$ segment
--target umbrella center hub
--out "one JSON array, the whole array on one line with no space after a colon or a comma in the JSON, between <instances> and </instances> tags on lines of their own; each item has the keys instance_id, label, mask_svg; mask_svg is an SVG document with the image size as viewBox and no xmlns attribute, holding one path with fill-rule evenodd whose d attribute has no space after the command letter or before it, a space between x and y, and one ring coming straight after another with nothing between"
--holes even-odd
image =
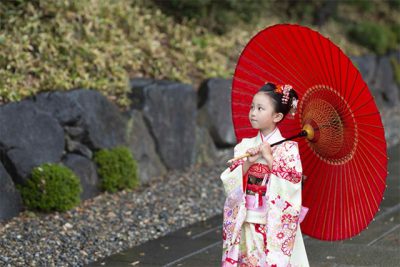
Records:
<instances>
[{"instance_id":1,"label":"umbrella center hub","mask_svg":"<svg viewBox=\"0 0 400 267\"><path fill-rule=\"evenodd\" d=\"M357 125L353 114L346 100L330 87L325 85L317 85L308 89L302 99L299 112L302 125L311 125L314 130L314 138L308 142L309 146L320 159L330 164L336 165L345 163L352 158L355 152L358 140Z\"/></svg>"}]
</instances>

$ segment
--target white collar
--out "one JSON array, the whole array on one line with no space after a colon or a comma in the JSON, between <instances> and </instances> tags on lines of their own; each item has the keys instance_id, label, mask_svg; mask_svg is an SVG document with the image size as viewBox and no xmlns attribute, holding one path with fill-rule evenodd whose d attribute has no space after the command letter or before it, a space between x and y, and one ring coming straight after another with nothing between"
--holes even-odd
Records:
<instances>
[{"instance_id":1,"label":"white collar","mask_svg":"<svg viewBox=\"0 0 400 267\"><path fill-rule=\"evenodd\" d=\"M265 136L265 134L264 136L260 130L260 137L262 137L262 140L266 140L265 141L269 140L270 137L274 134L275 134L275 133L278 129L276 126L274 130L273 130Z\"/></svg>"},{"instance_id":2,"label":"white collar","mask_svg":"<svg viewBox=\"0 0 400 267\"><path fill-rule=\"evenodd\" d=\"M262 140L266 140L269 144L272 144L280 141L284 139L282 136L280 131L278 127L276 127L273 131L266 136L262 138L261 135L262 135L261 131L259 131L256 137L256 142L257 144L262 143Z\"/></svg>"}]
</instances>

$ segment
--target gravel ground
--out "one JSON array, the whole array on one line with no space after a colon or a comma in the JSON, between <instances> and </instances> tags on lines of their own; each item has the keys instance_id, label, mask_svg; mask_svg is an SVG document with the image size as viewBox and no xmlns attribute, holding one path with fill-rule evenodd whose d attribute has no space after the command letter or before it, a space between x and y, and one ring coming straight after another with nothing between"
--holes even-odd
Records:
<instances>
[{"instance_id":1,"label":"gravel ground","mask_svg":"<svg viewBox=\"0 0 400 267\"><path fill-rule=\"evenodd\" d=\"M65 213L37 214L30 212L23 212L18 216L6 222L0 223L0 266L81 266L119 252L131 247L162 236L196 222L207 219L222 212L224 197L219 177L225 166L210 167L194 168L181 171L171 171L164 177L155 178L150 186L142 187L134 191L124 191L114 194L105 193L84 202L78 207ZM381 111L381 115L385 128L385 133L389 147L400 142L400 107L390 109ZM234 152L230 150L220 151L220 159L216 162L223 162Z\"/></svg>"},{"instance_id":2,"label":"gravel ground","mask_svg":"<svg viewBox=\"0 0 400 267\"><path fill-rule=\"evenodd\" d=\"M201 220L205 220L222 212L224 197L219 177L225 166L213 167L192 168L182 171L170 171L166 177L155 178L151 185L132 191L122 191L115 194L105 193L84 202L78 207L65 213L37 214L30 212L24 212L19 216L0 224L0 266L81 266L119 252L128 248L159 237ZM224 151L225 156L233 152Z\"/></svg>"}]
</instances>

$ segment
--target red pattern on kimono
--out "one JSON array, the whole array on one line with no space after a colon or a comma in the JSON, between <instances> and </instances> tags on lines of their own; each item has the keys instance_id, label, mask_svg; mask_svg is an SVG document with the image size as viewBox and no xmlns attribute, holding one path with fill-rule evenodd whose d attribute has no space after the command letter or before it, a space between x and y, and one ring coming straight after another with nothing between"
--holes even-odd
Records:
<instances>
[{"instance_id":1,"label":"red pattern on kimono","mask_svg":"<svg viewBox=\"0 0 400 267\"><path fill-rule=\"evenodd\" d=\"M228 168L220 175L224 186L226 197L224 208L223 233L223 245L222 266L262 266L275 266L279 267L288 266L309 266L304 246L297 246L296 256L301 262L290 261L296 244L303 244L301 233L299 229L299 217L301 209L301 188L302 168L297 143L292 141L288 141L272 148L273 158L272 170L265 170L266 162L262 159L256 162L252 170L263 176L269 175L266 194L267 210L267 223L262 225L246 222L246 228L243 228L247 212L245 204L246 199L242 168L244 164L239 164L233 169ZM244 153L248 149L261 143L259 136L252 138L244 139L235 148L235 157ZM271 142L281 141L278 138L271 138ZM295 242L297 234L302 242ZM299 253L304 255L298 258ZM279 131L278 136L282 138Z\"/></svg>"},{"instance_id":2,"label":"red pattern on kimono","mask_svg":"<svg viewBox=\"0 0 400 267\"><path fill-rule=\"evenodd\" d=\"M296 170L296 162L300 162L300 156L298 153L294 154L290 153L284 153L287 151L293 150L297 150L297 143L293 142L285 142L283 146L278 146L276 153L283 155L277 159L273 161L272 168L272 173L276 175L293 183L299 183L302 178L302 173L303 172Z\"/></svg>"}]
</instances>

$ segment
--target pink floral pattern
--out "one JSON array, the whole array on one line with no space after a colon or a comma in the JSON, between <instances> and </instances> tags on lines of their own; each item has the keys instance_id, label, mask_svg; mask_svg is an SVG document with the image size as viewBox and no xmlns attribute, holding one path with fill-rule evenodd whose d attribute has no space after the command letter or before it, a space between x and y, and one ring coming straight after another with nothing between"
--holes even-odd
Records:
<instances>
[{"instance_id":1,"label":"pink floral pattern","mask_svg":"<svg viewBox=\"0 0 400 267\"><path fill-rule=\"evenodd\" d=\"M299 223L300 207L293 203L299 203L299 199L295 199L285 198L279 191L267 191L266 197L267 205L267 224L263 225L245 222L245 219L247 211L245 205L245 195L242 189L242 178L236 171L236 174L224 179L224 184L229 189L226 201L224 206L223 239L223 245L222 266L243 266L254 267L259 266L263 267L274 266L280 267L294 266L289 262L294 247L296 235ZM289 141L281 144L273 148L273 154L274 160L271 173L275 175L275 179L283 179L290 182L291 185L301 191L301 186L296 186L301 180L302 174L300 158L296 142ZM239 147L240 144L235 147L235 155L245 152L246 147ZM236 185L233 191L232 185ZM226 175L229 175L229 168Z\"/></svg>"},{"instance_id":2,"label":"pink floral pattern","mask_svg":"<svg viewBox=\"0 0 400 267\"><path fill-rule=\"evenodd\" d=\"M297 142L285 142L276 148L274 152L282 156L274 159L272 166L272 173L276 175L293 183L299 183L302 178L302 170L296 169L299 165L296 163L300 161L300 156L298 152L296 154L290 153L284 153L288 151L293 150L298 151Z\"/></svg>"},{"instance_id":3,"label":"pink floral pattern","mask_svg":"<svg viewBox=\"0 0 400 267\"><path fill-rule=\"evenodd\" d=\"M237 167L240 165L241 165L245 162L244 161L243 159L239 159L239 160L234 161L232 165L228 168L230 168L230 171L232 171Z\"/></svg>"}]
</instances>

